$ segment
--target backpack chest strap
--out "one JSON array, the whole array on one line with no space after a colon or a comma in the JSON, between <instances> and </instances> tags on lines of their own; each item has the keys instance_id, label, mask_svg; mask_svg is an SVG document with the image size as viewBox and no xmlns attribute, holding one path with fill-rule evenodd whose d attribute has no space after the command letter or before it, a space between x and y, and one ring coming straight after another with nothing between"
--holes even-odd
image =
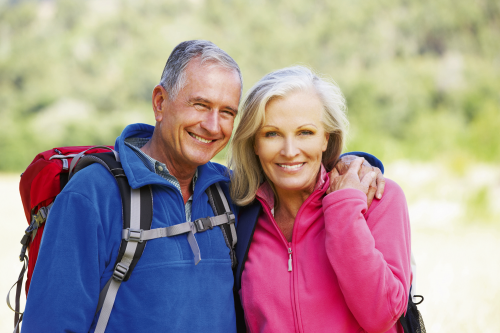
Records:
<instances>
[{"instance_id":1,"label":"backpack chest strap","mask_svg":"<svg viewBox=\"0 0 500 333\"><path fill-rule=\"evenodd\" d=\"M141 242L153 239L176 236L187 233L188 241L194 254L195 264L198 264L201 259L201 255L199 247L195 238L194 239L194 234L208 230L221 225L227 224L231 225L235 223L235 216L231 211L217 216L202 218L196 220L192 222L190 221L185 222L172 226L147 230L128 228L122 230L122 239L123 239L129 242Z\"/></svg>"}]
</instances>

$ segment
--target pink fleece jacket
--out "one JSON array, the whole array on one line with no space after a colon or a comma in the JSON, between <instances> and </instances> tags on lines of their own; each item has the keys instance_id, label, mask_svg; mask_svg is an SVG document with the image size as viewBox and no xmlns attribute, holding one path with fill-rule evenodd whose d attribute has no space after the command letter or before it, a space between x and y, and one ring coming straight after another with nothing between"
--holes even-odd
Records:
<instances>
[{"instance_id":1,"label":"pink fleece jacket","mask_svg":"<svg viewBox=\"0 0 500 333\"><path fill-rule=\"evenodd\" d=\"M410 227L407 207L404 195L400 187L393 181L386 179L385 192L381 200L374 200L367 211L366 195L359 190L351 189L340 190L324 196L330 180L323 168L315 189L301 207L294 222L292 242L287 241L277 225L271 212L274 205L274 197L269 185L265 182L259 189L257 196L263 207L263 212L259 217L242 276L241 299L248 331L255 332L404 332L397 319L406 311L411 279L410 256Z\"/></svg>"}]
</instances>

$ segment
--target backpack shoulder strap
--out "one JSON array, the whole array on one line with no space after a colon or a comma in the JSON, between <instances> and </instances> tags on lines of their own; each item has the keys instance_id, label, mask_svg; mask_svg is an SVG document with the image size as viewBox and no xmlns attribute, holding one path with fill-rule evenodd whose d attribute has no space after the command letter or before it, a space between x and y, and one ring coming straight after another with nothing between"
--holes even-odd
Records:
<instances>
[{"instance_id":1,"label":"backpack shoulder strap","mask_svg":"<svg viewBox=\"0 0 500 333\"><path fill-rule=\"evenodd\" d=\"M129 184L120 162L116 158L116 152L108 153L90 154L81 158L75 168L74 173L93 163L98 163L104 166L114 177L117 182L121 196L122 204L123 230L128 232L127 237L122 237L118 256L115 263L113 275L100 293L98 305L96 312L101 311L95 332L104 332L119 288L122 281L127 281L140 258L146 245L146 241L142 240L141 236L143 230L150 230L151 228L153 213L153 198L150 186L145 186L138 189L132 189Z\"/></svg>"},{"instance_id":2,"label":"backpack shoulder strap","mask_svg":"<svg viewBox=\"0 0 500 333\"><path fill-rule=\"evenodd\" d=\"M80 160L74 170L75 173L80 170L94 163L98 163L104 166L114 177L116 181L121 195L123 228L125 230L129 229L130 239L122 239L115 266L119 264L125 254L128 241L134 241L134 230L147 230L151 229L153 214L153 199L150 186L146 186L135 190L131 188L129 184L120 162L116 160L116 152L109 153L101 153L85 155ZM127 281L140 258L146 245L146 241L137 242L136 250L127 270L123 275L122 280Z\"/></svg>"},{"instance_id":3,"label":"backpack shoulder strap","mask_svg":"<svg viewBox=\"0 0 500 333\"><path fill-rule=\"evenodd\" d=\"M241 275L244 269L245 263L247 258L250 245L257 224L257 220L262 210L262 206L258 200L254 200L251 204L242 208L239 214L238 227L237 225L238 242L235 249L238 264L236 268L235 277L235 286L238 291L241 287Z\"/></svg>"},{"instance_id":4,"label":"backpack shoulder strap","mask_svg":"<svg viewBox=\"0 0 500 333\"><path fill-rule=\"evenodd\" d=\"M244 207L240 210L237 230L238 238L238 242L235 249L237 261L237 266L234 272L235 276L235 283L233 292L234 296L236 314L237 332L246 332L246 327L243 310L239 294L241 287L241 279L253 235L257 224L257 220L262 210L262 206L258 200L254 200L252 203Z\"/></svg>"},{"instance_id":5,"label":"backpack shoulder strap","mask_svg":"<svg viewBox=\"0 0 500 333\"><path fill-rule=\"evenodd\" d=\"M210 186L206 191L209 199L210 204L216 216L226 214L232 214L229 204L226 197L218 182ZM225 240L227 246L230 250L230 254L233 270L236 266L237 262L235 252L235 247L237 243L237 238L236 229L234 223L226 223L220 225L221 230Z\"/></svg>"}]
</instances>

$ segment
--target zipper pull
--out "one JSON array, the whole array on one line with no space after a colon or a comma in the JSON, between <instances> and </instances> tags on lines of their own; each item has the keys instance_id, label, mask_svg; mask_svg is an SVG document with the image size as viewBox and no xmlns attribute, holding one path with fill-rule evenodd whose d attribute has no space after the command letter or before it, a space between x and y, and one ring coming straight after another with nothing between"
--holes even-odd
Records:
<instances>
[{"instance_id":1,"label":"zipper pull","mask_svg":"<svg viewBox=\"0 0 500 333\"><path fill-rule=\"evenodd\" d=\"M291 247L289 248L288 249L289 258L288 261L288 272L291 272L292 270L292 251Z\"/></svg>"}]
</instances>

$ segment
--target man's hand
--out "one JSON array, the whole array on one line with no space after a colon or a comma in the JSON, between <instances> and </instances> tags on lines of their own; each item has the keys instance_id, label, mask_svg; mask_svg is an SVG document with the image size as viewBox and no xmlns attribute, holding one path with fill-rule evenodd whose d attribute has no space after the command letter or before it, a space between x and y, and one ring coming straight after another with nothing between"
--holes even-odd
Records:
<instances>
[{"instance_id":1,"label":"man's hand","mask_svg":"<svg viewBox=\"0 0 500 333\"><path fill-rule=\"evenodd\" d=\"M379 168L373 167L366 161L362 158L357 157L353 155L348 155L341 158L335 167L330 174L330 182L332 185L332 180L336 177L338 177L346 174L352 165L353 161L360 160L357 168L358 180L363 180L366 175L371 172L375 172L375 177L374 177L366 190L362 190L367 196L367 206L370 207L371 203L376 194L377 199L381 198L383 194L385 186L385 179L382 173ZM331 185L326 194L332 193L335 189Z\"/></svg>"}]
</instances>

